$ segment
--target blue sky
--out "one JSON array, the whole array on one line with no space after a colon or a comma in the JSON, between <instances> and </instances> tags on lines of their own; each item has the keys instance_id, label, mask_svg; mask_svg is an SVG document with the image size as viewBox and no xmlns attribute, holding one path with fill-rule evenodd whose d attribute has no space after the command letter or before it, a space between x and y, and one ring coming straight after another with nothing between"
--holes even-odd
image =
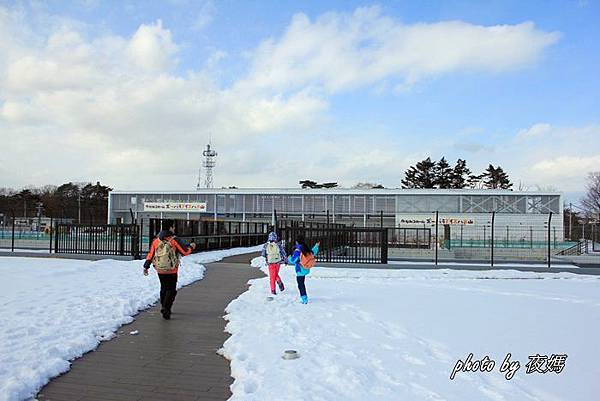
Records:
<instances>
[{"instance_id":1,"label":"blue sky","mask_svg":"<svg viewBox=\"0 0 600 401\"><path fill-rule=\"evenodd\" d=\"M503 165L514 181L529 187L557 188L576 198L583 189L585 174L600 165L600 78L600 4L596 1L394 1L377 3L352 1L226 1L108 2L91 0L78 2L0 2L0 28L19 40L0 48L0 127L6 135L16 133L15 156L23 165L22 174L12 174L5 185L19 186L75 180L103 180L121 189L154 186L158 174L172 189L190 189L195 183L201 147L210 132L220 153L216 175L216 185L261 186L295 186L298 179L336 180L347 186L366 180L398 187L404 168L423 157L466 158L473 170L480 170L490 163ZM62 162L39 168L36 150L26 150L29 142L56 142L76 144ZM152 153L152 142L165 135L188 144L159 156ZM300 144L310 144L314 154L307 164L291 156ZM139 165L157 158L170 167L139 172ZM66 71L67 78L42 76L45 67L59 75ZM171 130L168 119L178 119ZM23 73L30 67L37 76ZM92 159L81 155L92 151ZM131 117L116 115L126 111Z\"/></svg>"}]
</instances>

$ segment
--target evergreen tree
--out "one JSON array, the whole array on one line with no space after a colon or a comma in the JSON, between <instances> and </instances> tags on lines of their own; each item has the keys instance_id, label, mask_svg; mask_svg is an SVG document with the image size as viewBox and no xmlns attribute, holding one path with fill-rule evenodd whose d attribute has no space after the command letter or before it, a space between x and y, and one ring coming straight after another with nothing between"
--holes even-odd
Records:
<instances>
[{"instance_id":1,"label":"evergreen tree","mask_svg":"<svg viewBox=\"0 0 600 401\"><path fill-rule=\"evenodd\" d=\"M512 184L509 179L508 174L504 172L500 166L496 167L494 167L491 163L482 175L483 180L483 184L485 188L492 189L508 189L512 187Z\"/></svg>"},{"instance_id":2,"label":"evergreen tree","mask_svg":"<svg viewBox=\"0 0 600 401\"><path fill-rule=\"evenodd\" d=\"M466 185L470 188L473 189L477 189L482 188L483 182L482 184L483 174L478 175L474 174L472 174L468 176L468 177Z\"/></svg>"},{"instance_id":3,"label":"evergreen tree","mask_svg":"<svg viewBox=\"0 0 600 401\"><path fill-rule=\"evenodd\" d=\"M444 156L433 166L434 180L434 187L442 189L452 188L453 170L448 163Z\"/></svg>"},{"instance_id":4,"label":"evergreen tree","mask_svg":"<svg viewBox=\"0 0 600 401\"><path fill-rule=\"evenodd\" d=\"M317 182L310 180L303 180L298 182L301 184L302 188L316 188L318 184L317 183Z\"/></svg>"},{"instance_id":5,"label":"evergreen tree","mask_svg":"<svg viewBox=\"0 0 600 401\"><path fill-rule=\"evenodd\" d=\"M452 173L451 186L449 187L456 189L460 189L464 188L468 185L468 181L467 181L470 176L471 172L469 168L467 167L466 160L458 159L453 169Z\"/></svg>"},{"instance_id":6,"label":"evergreen tree","mask_svg":"<svg viewBox=\"0 0 600 401\"><path fill-rule=\"evenodd\" d=\"M428 158L416 164L417 174L416 179L417 177L418 188L435 188L436 181L435 168L435 162L432 162L430 158Z\"/></svg>"},{"instance_id":7,"label":"evergreen tree","mask_svg":"<svg viewBox=\"0 0 600 401\"><path fill-rule=\"evenodd\" d=\"M435 188L436 182L436 174L435 169L436 163L431 161L430 156L405 171L405 178L401 181L403 188L413 189L428 188Z\"/></svg>"},{"instance_id":8,"label":"evergreen tree","mask_svg":"<svg viewBox=\"0 0 600 401\"><path fill-rule=\"evenodd\" d=\"M402 188L408 189L412 189L419 188L417 185L417 170L415 166L410 166L408 170L405 171L405 177L402 181L401 179Z\"/></svg>"}]
</instances>

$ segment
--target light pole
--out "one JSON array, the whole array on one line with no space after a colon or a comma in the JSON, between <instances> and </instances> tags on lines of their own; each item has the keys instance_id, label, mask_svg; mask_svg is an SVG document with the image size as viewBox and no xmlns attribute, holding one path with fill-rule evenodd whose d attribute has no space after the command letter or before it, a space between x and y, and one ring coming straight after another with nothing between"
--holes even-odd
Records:
<instances>
[{"instance_id":1,"label":"light pole","mask_svg":"<svg viewBox=\"0 0 600 401\"><path fill-rule=\"evenodd\" d=\"M569 206L569 240L572 241L572 204L570 201Z\"/></svg>"},{"instance_id":2,"label":"light pole","mask_svg":"<svg viewBox=\"0 0 600 401\"><path fill-rule=\"evenodd\" d=\"M579 206L575 205L572 205L572 203L570 203L570 218L572 215L572 208L574 207L579 210L585 213L586 215L586 220L588 219L587 215L587 211L583 208ZM581 238L580 238L577 240L585 239L585 223L586 225L585 219L582 225L582 231Z\"/></svg>"},{"instance_id":3,"label":"light pole","mask_svg":"<svg viewBox=\"0 0 600 401\"><path fill-rule=\"evenodd\" d=\"M78 197L78 224L81 224L81 194L79 194Z\"/></svg>"},{"instance_id":4,"label":"light pole","mask_svg":"<svg viewBox=\"0 0 600 401\"><path fill-rule=\"evenodd\" d=\"M41 220L42 214L44 207L42 202L39 202L37 206L37 227L38 237L39 235L39 234L41 226Z\"/></svg>"}]
</instances>

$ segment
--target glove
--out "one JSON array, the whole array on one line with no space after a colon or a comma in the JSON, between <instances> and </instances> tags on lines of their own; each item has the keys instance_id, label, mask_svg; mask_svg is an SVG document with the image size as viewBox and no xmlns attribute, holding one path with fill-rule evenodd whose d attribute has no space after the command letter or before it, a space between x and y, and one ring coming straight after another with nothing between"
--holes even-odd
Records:
<instances>
[{"instance_id":1,"label":"glove","mask_svg":"<svg viewBox=\"0 0 600 401\"><path fill-rule=\"evenodd\" d=\"M144 269L149 269L151 265L151 260L146 260L144 263Z\"/></svg>"}]
</instances>

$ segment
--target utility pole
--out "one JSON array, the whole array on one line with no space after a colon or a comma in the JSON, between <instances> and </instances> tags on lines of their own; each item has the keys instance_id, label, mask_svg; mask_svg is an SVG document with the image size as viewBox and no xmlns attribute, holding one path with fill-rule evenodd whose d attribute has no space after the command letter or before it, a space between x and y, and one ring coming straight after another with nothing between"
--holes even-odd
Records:
<instances>
[{"instance_id":1,"label":"utility pole","mask_svg":"<svg viewBox=\"0 0 600 401\"><path fill-rule=\"evenodd\" d=\"M42 202L39 202L36 209L37 209L37 230L39 233L41 226L41 222L42 212L44 208Z\"/></svg>"}]
</instances>

